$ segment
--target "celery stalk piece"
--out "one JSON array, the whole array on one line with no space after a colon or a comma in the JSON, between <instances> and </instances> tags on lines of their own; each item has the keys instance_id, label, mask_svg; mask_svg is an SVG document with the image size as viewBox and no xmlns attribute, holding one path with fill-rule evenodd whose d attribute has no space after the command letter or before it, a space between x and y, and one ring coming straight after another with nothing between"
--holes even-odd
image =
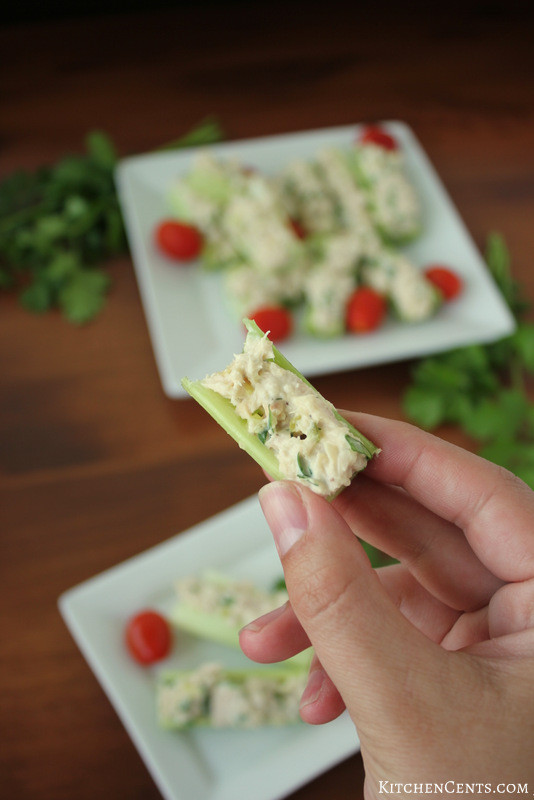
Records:
<instances>
[{"instance_id":1,"label":"celery stalk piece","mask_svg":"<svg viewBox=\"0 0 534 800\"><path fill-rule=\"evenodd\" d=\"M255 434L250 433L247 429L246 421L237 416L233 405L228 400L207 387L203 386L199 381L192 381L187 378L182 378L182 386L239 445L246 452L275 480L284 478L279 466L278 460L273 452L264 445Z\"/></svg>"},{"instance_id":2,"label":"celery stalk piece","mask_svg":"<svg viewBox=\"0 0 534 800\"><path fill-rule=\"evenodd\" d=\"M273 480L280 480L287 477L282 471L277 458L273 451L264 444L257 435L248 431L246 421L238 416L231 402L214 391L203 385L201 381L192 381L186 377L182 379L182 386L260 466ZM338 411L334 410L335 417L347 427L346 439L352 450L361 454L370 460L380 449L340 415ZM287 359L273 344L273 361L280 367L291 372L318 394L312 385ZM243 320L249 336L263 338L265 334L252 319ZM341 489L327 497L332 500Z\"/></svg>"},{"instance_id":3,"label":"celery stalk piece","mask_svg":"<svg viewBox=\"0 0 534 800\"><path fill-rule=\"evenodd\" d=\"M268 591L260 589L248 581L237 580L213 570L208 570L197 576L187 576L176 583L178 598L170 614L170 620L177 628L197 637L239 650L239 632L243 626L256 617L281 605L288 600L287 591L277 590ZM298 668L308 668L311 660L311 648L308 649L286 660L281 664ZM243 612L243 608L248 609L248 617ZM204 610L207 603L209 610Z\"/></svg>"},{"instance_id":4,"label":"celery stalk piece","mask_svg":"<svg viewBox=\"0 0 534 800\"><path fill-rule=\"evenodd\" d=\"M307 682L307 672L275 667L229 669L219 664L206 663L194 670L168 670L159 675L156 686L156 701L158 721L162 728L180 730L194 727L231 728L251 729L263 726L278 726L298 723L300 719L299 712L299 701Z\"/></svg>"}]
</instances>

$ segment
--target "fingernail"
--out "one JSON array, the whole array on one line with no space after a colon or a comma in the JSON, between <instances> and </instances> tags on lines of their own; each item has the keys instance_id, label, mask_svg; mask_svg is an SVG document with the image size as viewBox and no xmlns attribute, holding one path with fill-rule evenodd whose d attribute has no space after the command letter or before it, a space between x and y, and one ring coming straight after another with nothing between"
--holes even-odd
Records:
<instances>
[{"instance_id":1,"label":"fingernail","mask_svg":"<svg viewBox=\"0 0 534 800\"><path fill-rule=\"evenodd\" d=\"M281 557L298 541L306 530L308 524L307 513L300 494L297 488L288 483L282 482L271 482L260 489L259 496L261 507L272 532L278 552Z\"/></svg>"},{"instance_id":2,"label":"fingernail","mask_svg":"<svg viewBox=\"0 0 534 800\"><path fill-rule=\"evenodd\" d=\"M309 676L308 682L301 697L300 706L301 709L315 702L321 693L323 686L325 675L323 669L319 667L312 671Z\"/></svg>"},{"instance_id":3,"label":"fingernail","mask_svg":"<svg viewBox=\"0 0 534 800\"><path fill-rule=\"evenodd\" d=\"M262 630L269 624L284 613L287 607L287 602L284 605L280 606L252 621L243 627L241 630L256 632L260 632Z\"/></svg>"}]
</instances>

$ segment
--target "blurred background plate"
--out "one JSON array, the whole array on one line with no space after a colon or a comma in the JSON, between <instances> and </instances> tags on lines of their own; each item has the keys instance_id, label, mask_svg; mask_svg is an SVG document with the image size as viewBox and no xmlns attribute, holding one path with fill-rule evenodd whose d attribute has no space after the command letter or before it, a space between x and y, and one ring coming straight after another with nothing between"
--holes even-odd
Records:
<instances>
[{"instance_id":1,"label":"blurred background plate","mask_svg":"<svg viewBox=\"0 0 534 800\"><path fill-rule=\"evenodd\" d=\"M389 320L381 329L365 336L346 335L338 339L323 341L298 333L282 344L284 353L307 377L411 358L467 344L492 341L513 332L514 321L467 230L424 151L409 127L401 122L390 121L381 123L399 142L405 154L408 173L418 192L423 209L423 234L404 251L421 267L435 262L449 265L463 276L466 286L460 299L443 307L435 317L423 323L412 325ZM124 159L117 168L117 184L138 281L162 384L167 395L174 398L186 396L179 382L184 375L197 379L221 368L242 348L243 330L226 308L219 276L207 273L193 265L182 267L174 265L157 251L153 235L156 224L169 214L167 196L172 180L188 172L195 149L182 151L155 153ZM273 174L295 158L311 158L320 148L328 146L349 147L360 129L354 125L211 145L210 150L222 157L234 157L268 174Z\"/></svg>"},{"instance_id":2,"label":"blurred background plate","mask_svg":"<svg viewBox=\"0 0 534 800\"><path fill-rule=\"evenodd\" d=\"M140 667L129 656L123 643L124 627L128 618L142 608L155 608L166 614L174 600L173 584L177 578L211 568L237 578L247 579L267 589L282 576L281 565L257 499L253 496L179 535L85 582L63 594L59 601L61 613L73 636L121 719L166 800L234 800L238 799L271 800L282 797L359 750L358 738L347 712L333 722L320 726L300 724L279 728L266 728L244 731L198 730L175 732L161 729L156 722L154 680L157 669L194 667L205 661L220 661L230 666L255 666L241 652L199 640L180 632L176 635L172 654L157 666L149 668Z\"/></svg>"}]
</instances>

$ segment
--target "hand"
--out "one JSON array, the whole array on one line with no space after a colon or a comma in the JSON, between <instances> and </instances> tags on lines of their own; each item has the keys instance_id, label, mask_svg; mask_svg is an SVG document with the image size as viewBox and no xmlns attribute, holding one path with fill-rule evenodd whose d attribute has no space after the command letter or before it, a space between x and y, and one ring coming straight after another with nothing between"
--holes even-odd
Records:
<instances>
[{"instance_id":1,"label":"hand","mask_svg":"<svg viewBox=\"0 0 534 800\"><path fill-rule=\"evenodd\" d=\"M301 717L309 723L326 723L347 708L358 730L366 772L365 798L383 797L392 784L410 784L400 795L414 796L418 784L430 782L479 783L483 793L502 784L529 782L528 794L534 793L534 493L517 478L493 464L407 424L349 412L345 416L383 450L332 504L297 483L274 482L261 489L260 500L283 563L290 603L243 628L240 638L242 650L251 658L264 663L284 659L312 644L315 652L301 706ZM401 563L373 571L357 536L395 557Z\"/></svg>"}]
</instances>

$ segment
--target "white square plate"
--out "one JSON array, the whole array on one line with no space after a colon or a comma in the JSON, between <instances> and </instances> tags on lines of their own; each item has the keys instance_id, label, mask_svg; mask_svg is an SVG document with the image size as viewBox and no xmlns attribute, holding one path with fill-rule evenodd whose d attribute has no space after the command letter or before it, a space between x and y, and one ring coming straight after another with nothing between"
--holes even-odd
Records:
<instances>
[{"instance_id":1,"label":"white square plate","mask_svg":"<svg viewBox=\"0 0 534 800\"><path fill-rule=\"evenodd\" d=\"M410 128L405 123L390 121L381 124L397 138L405 154L408 173L420 197L423 210L423 234L404 251L421 267L431 263L443 263L457 270L465 278L466 287L460 298L444 306L435 317L421 324L411 325L389 320L381 329L366 336L346 335L336 340L320 341L299 332L282 344L284 354L306 377L421 356L463 345L494 340L513 332L514 321L472 240L433 167ZM186 396L180 382L184 375L197 379L222 368L243 348L243 330L225 307L219 276L207 273L193 265L184 268L175 266L157 251L153 236L156 224L169 215L167 196L172 181L188 171L195 150L156 153L127 158L118 165L116 179L138 281L164 391L171 397ZM361 126L340 127L212 145L209 149L222 157L235 157L267 174L274 174L295 158L310 158L325 146L350 147Z\"/></svg>"},{"instance_id":2,"label":"white square plate","mask_svg":"<svg viewBox=\"0 0 534 800\"><path fill-rule=\"evenodd\" d=\"M138 666L128 655L123 643L125 621L140 609L150 607L166 612L173 603L173 583L178 577L213 568L239 578L247 578L266 588L282 575L280 563L256 497L251 497L216 516L103 573L64 593L59 600L60 611L77 644L100 682L166 800L235 800L239 798L270 800L283 797L358 750L359 742L347 712L336 720L323 726L309 726L301 723L283 728L242 731L201 730L182 732L165 731L158 726L155 714L154 678L157 671L169 667L190 668L205 660L221 660L230 665L253 665L242 653L180 634L176 638L171 656L151 668Z\"/></svg>"}]
</instances>

